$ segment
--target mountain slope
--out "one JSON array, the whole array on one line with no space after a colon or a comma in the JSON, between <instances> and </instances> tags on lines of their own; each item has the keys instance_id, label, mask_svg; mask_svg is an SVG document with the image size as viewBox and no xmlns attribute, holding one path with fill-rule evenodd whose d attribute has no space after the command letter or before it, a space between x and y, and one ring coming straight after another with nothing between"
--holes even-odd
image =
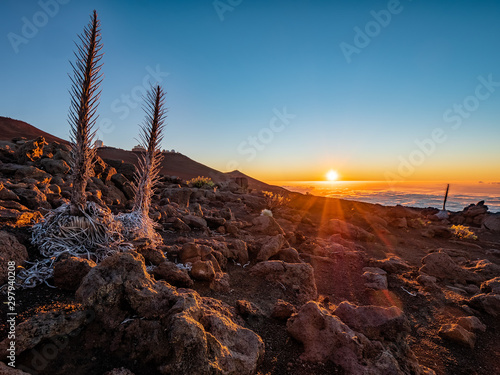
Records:
<instances>
[{"instance_id":1,"label":"mountain slope","mask_svg":"<svg viewBox=\"0 0 500 375\"><path fill-rule=\"evenodd\" d=\"M250 189L265 190L276 192L285 192L285 189L275 186L270 185L246 175L239 171L235 171L224 173L191 159L183 154L177 153L165 153L162 163L161 173L166 175L179 177L185 180L188 180L200 176L208 177L217 182L221 182L240 177L247 178ZM55 141L68 144L69 142L41 130L27 123L22 121L0 116L0 140L5 140L9 141L13 138L18 137L25 137L29 139L33 139L42 136L49 142ZM137 164L138 156L136 152L121 149L112 147L103 147L98 149L98 155L104 159L122 160L127 163Z\"/></svg>"},{"instance_id":2,"label":"mountain slope","mask_svg":"<svg viewBox=\"0 0 500 375\"><path fill-rule=\"evenodd\" d=\"M186 180L200 176L209 177L216 182L220 182L228 180L228 175L195 161L184 155L179 153L165 153L164 158L161 164L162 168L160 173L171 176L176 176ZM106 159L122 160L127 163L137 164L138 157L138 153L121 149L109 147L98 148L98 154L101 158Z\"/></svg>"},{"instance_id":3,"label":"mountain slope","mask_svg":"<svg viewBox=\"0 0 500 375\"><path fill-rule=\"evenodd\" d=\"M281 187L273 185L268 184L256 179L249 176L237 170L233 171L224 173L224 174L231 179L240 178L247 178L249 188L262 191L271 191L275 193L289 193L289 191Z\"/></svg>"},{"instance_id":4,"label":"mountain slope","mask_svg":"<svg viewBox=\"0 0 500 375\"><path fill-rule=\"evenodd\" d=\"M0 116L0 140L7 140L9 141L13 138L18 137L25 137L29 139L33 139L43 135L47 142L51 142L56 141L62 143L68 144L69 142L45 132L25 122L7 117Z\"/></svg>"}]
</instances>

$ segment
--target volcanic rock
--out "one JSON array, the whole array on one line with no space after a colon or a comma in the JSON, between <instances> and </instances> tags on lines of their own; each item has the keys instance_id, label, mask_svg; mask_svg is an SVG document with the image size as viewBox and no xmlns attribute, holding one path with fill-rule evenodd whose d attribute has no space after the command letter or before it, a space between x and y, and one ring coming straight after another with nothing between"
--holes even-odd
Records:
<instances>
[{"instance_id":1,"label":"volcanic rock","mask_svg":"<svg viewBox=\"0 0 500 375\"><path fill-rule=\"evenodd\" d=\"M70 167L66 161L62 160L57 160L46 158L47 159L42 159L40 162L41 167L47 172L53 175L62 175L66 174L70 171Z\"/></svg>"},{"instance_id":2,"label":"volcanic rock","mask_svg":"<svg viewBox=\"0 0 500 375\"><path fill-rule=\"evenodd\" d=\"M26 226L34 224L40 221L42 216L39 211L26 211L22 212L15 209L4 208L1 205L0 210L0 223L5 223L17 227Z\"/></svg>"},{"instance_id":3,"label":"volcanic rock","mask_svg":"<svg viewBox=\"0 0 500 375\"><path fill-rule=\"evenodd\" d=\"M458 319L457 324L459 325L468 331L472 332L477 330L483 332L487 331L486 330L486 325L485 325L475 316L470 316L466 317L462 317Z\"/></svg>"},{"instance_id":4,"label":"volcanic rock","mask_svg":"<svg viewBox=\"0 0 500 375\"><path fill-rule=\"evenodd\" d=\"M54 271L54 282L55 286L61 289L71 291L76 291L80 285L83 279L93 267L97 264L91 260L75 257L71 257L59 261L55 264Z\"/></svg>"},{"instance_id":5,"label":"volcanic rock","mask_svg":"<svg viewBox=\"0 0 500 375\"><path fill-rule=\"evenodd\" d=\"M500 294L500 276L493 278L482 283L480 291L484 293L488 293L492 292L496 294Z\"/></svg>"},{"instance_id":6,"label":"volcanic rock","mask_svg":"<svg viewBox=\"0 0 500 375\"><path fill-rule=\"evenodd\" d=\"M18 200L19 198L14 192L6 188L2 182L0 182L0 200Z\"/></svg>"},{"instance_id":7,"label":"volcanic rock","mask_svg":"<svg viewBox=\"0 0 500 375\"><path fill-rule=\"evenodd\" d=\"M469 301L469 305L474 308L481 310L495 317L500 316L500 294L490 293L485 294L480 294L472 297Z\"/></svg>"},{"instance_id":8,"label":"volcanic rock","mask_svg":"<svg viewBox=\"0 0 500 375\"><path fill-rule=\"evenodd\" d=\"M249 258L247 243L242 240L236 239L229 241L228 243L228 247L232 258L235 259L242 265L246 264L248 262Z\"/></svg>"},{"instance_id":9,"label":"volcanic rock","mask_svg":"<svg viewBox=\"0 0 500 375\"><path fill-rule=\"evenodd\" d=\"M187 270L178 268L173 262L165 261L158 266L154 268L153 272L154 276L157 280L164 280L170 284L179 287L186 287L190 288L194 285L193 280L189 276Z\"/></svg>"},{"instance_id":10,"label":"volcanic rock","mask_svg":"<svg viewBox=\"0 0 500 375\"><path fill-rule=\"evenodd\" d=\"M296 309L292 304L287 302L280 299L279 298L273 308L272 312L271 317L276 318L274 319L286 320L291 316L296 313Z\"/></svg>"},{"instance_id":11,"label":"volcanic rock","mask_svg":"<svg viewBox=\"0 0 500 375\"><path fill-rule=\"evenodd\" d=\"M362 277L365 281L365 287L377 290L385 290L388 288L387 277L387 272L379 268L373 267L363 267L364 274L363 272Z\"/></svg>"},{"instance_id":12,"label":"volcanic rock","mask_svg":"<svg viewBox=\"0 0 500 375\"><path fill-rule=\"evenodd\" d=\"M485 218L482 223L482 228L495 232L500 232L500 214L490 214L485 217Z\"/></svg>"},{"instance_id":13,"label":"volcanic rock","mask_svg":"<svg viewBox=\"0 0 500 375\"><path fill-rule=\"evenodd\" d=\"M190 272L191 278L202 281L209 281L213 280L215 276L215 272L213 264L211 261L200 261L193 262L192 268Z\"/></svg>"},{"instance_id":14,"label":"volcanic rock","mask_svg":"<svg viewBox=\"0 0 500 375\"><path fill-rule=\"evenodd\" d=\"M106 340L101 343L95 342L94 345L110 345L106 342L113 342L113 346L108 348L118 356L155 365L161 374L198 374L222 373L233 375L241 374L246 375L254 374L264 354L264 345L260 337L253 332L234 323L236 318L230 307L217 300L201 297L196 292L189 290L178 290L162 281L155 281L147 274L142 256L134 252L113 254L91 270L76 293L78 298L86 306L94 308L99 329L106 332Z\"/></svg>"},{"instance_id":15,"label":"volcanic rock","mask_svg":"<svg viewBox=\"0 0 500 375\"><path fill-rule=\"evenodd\" d=\"M302 263L302 259L301 261L298 251L294 248L290 247L289 248L283 249L278 252L276 256L278 259L283 261L287 263Z\"/></svg>"},{"instance_id":16,"label":"volcanic rock","mask_svg":"<svg viewBox=\"0 0 500 375\"><path fill-rule=\"evenodd\" d=\"M44 137L39 137L33 140L27 141L22 145L20 146L16 152L17 159L20 164L24 164L29 161L35 161L41 158L43 154L43 147L47 144Z\"/></svg>"},{"instance_id":17,"label":"volcanic rock","mask_svg":"<svg viewBox=\"0 0 500 375\"><path fill-rule=\"evenodd\" d=\"M392 255L387 258L382 260L378 260L374 262L375 266L380 268L389 273L401 273L410 270L411 266L404 260L397 256Z\"/></svg>"},{"instance_id":18,"label":"volcanic rock","mask_svg":"<svg viewBox=\"0 0 500 375\"><path fill-rule=\"evenodd\" d=\"M51 209L51 205L47 200L46 195L41 192L35 185L31 185L29 189L27 188L18 188L13 191L19 196L20 203L33 210L37 210L41 208Z\"/></svg>"},{"instance_id":19,"label":"volcanic rock","mask_svg":"<svg viewBox=\"0 0 500 375\"><path fill-rule=\"evenodd\" d=\"M9 366L3 362L0 361L0 374L5 375L30 375L30 373L25 372L21 370L19 370Z\"/></svg>"},{"instance_id":20,"label":"volcanic rock","mask_svg":"<svg viewBox=\"0 0 500 375\"><path fill-rule=\"evenodd\" d=\"M14 178L19 179L27 179L29 178L34 179L40 181L46 181L48 182L53 177L47 173L33 166L24 166L18 169L17 169L14 175Z\"/></svg>"},{"instance_id":21,"label":"volcanic rock","mask_svg":"<svg viewBox=\"0 0 500 375\"><path fill-rule=\"evenodd\" d=\"M457 265L449 255L442 251L429 254L421 260L423 265L420 269L420 272L437 278L442 280L444 279L453 280L462 283L469 281L473 282L478 281L478 276L471 272Z\"/></svg>"},{"instance_id":22,"label":"volcanic rock","mask_svg":"<svg viewBox=\"0 0 500 375\"><path fill-rule=\"evenodd\" d=\"M338 305L333 314L337 316L351 328L362 333L370 339L384 339L390 341L396 341L410 332L410 326L408 321L401 310L394 306L386 308L385 307L369 305L365 306L358 306L346 301Z\"/></svg>"},{"instance_id":23,"label":"volcanic rock","mask_svg":"<svg viewBox=\"0 0 500 375\"><path fill-rule=\"evenodd\" d=\"M354 225L338 219L331 219L323 228L326 234L332 235L333 234L340 234L344 239L366 241L366 242L375 240L375 236L363 229Z\"/></svg>"},{"instance_id":24,"label":"volcanic rock","mask_svg":"<svg viewBox=\"0 0 500 375\"><path fill-rule=\"evenodd\" d=\"M28 258L28 254L25 246L20 243L15 236L4 231L0 231L0 285L2 285L7 281L8 271L8 262L15 262L15 266L22 266Z\"/></svg>"},{"instance_id":25,"label":"volcanic rock","mask_svg":"<svg viewBox=\"0 0 500 375\"><path fill-rule=\"evenodd\" d=\"M170 202L174 202L184 207L189 207L189 200L192 193L191 189L186 187L180 188L168 188L163 190L161 194L161 198L169 198Z\"/></svg>"},{"instance_id":26,"label":"volcanic rock","mask_svg":"<svg viewBox=\"0 0 500 375\"><path fill-rule=\"evenodd\" d=\"M207 221L201 217L193 215L185 215L181 220L189 226L196 229L203 229L207 227Z\"/></svg>"},{"instance_id":27,"label":"volcanic rock","mask_svg":"<svg viewBox=\"0 0 500 375\"><path fill-rule=\"evenodd\" d=\"M16 326L16 354L18 355L27 350L33 348L44 339L49 339L67 335L82 327L87 323L93 319L92 313L78 308L73 311L73 306L69 306L67 311L60 309L39 313L25 320ZM6 350L11 339L7 338L0 343L0 359L4 359L6 354Z\"/></svg>"},{"instance_id":28,"label":"volcanic rock","mask_svg":"<svg viewBox=\"0 0 500 375\"><path fill-rule=\"evenodd\" d=\"M439 333L442 336L450 340L458 343L462 345L469 346L472 350L475 344L476 336L475 334L467 330L460 325L456 324L445 324L440 328Z\"/></svg>"},{"instance_id":29,"label":"volcanic rock","mask_svg":"<svg viewBox=\"0 0 500 375\"><path fill-rule=\"evenodd\" d=\"M364 335L354 331L336 316L332 315L326 310L321 308L315 301L311 301L301 307L298 313L292 316L287 323L287 331L304 346L304 353L299 357L303 360L314 362L325 362L329 360L340 366L349 374L364 374L377 375L398 374L402 373L396 360L389 351L386 350L380 342L372 342Z\"/></svg>"},{"instance_id":30,"label":"volcanic rock","mask_svg":"<svg viewBox=\"0 0 500 375\"><path fill-rule=\"evenodd\" d=\"M258 263L250 269L250 275L264 278L269 281L274 282L282 286L285 290L286 295L302 304L310 300L314 300L317 296L317 292L313 269L311 265L306 263L288 263L277 261L266 261Z\"/></svg>"},{"instance_id":31,"label":"volcanic rock","mask_svg":"<svg viewBox=\"0 0 500 375\"><path fill-rule=\"evenodd\" d=\"M262 246L258 253L257 257L257 261L265 261L279 252L285 242L285 237L281 234L276 235L276 236L268 238Z\"/></svg>"}]
</instances>

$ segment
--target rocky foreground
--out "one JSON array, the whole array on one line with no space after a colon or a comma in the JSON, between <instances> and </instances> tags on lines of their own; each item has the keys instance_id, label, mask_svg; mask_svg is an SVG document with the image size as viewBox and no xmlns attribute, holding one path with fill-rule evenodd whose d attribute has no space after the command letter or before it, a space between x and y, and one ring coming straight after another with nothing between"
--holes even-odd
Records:
<instances>
[{"instance_id":1,"label":"rocky foreground","mask_svg":"<svg viewBox=\"0 0 500 375\"><path fill-rule=\"evenodd\" d=\"M1 306L0 374L322 374L500 374L500 218L481 203L470 206L442 221L435 216L438 210L389 207L292 194L283 205L257 191L248 191L243 180L222 183L215 189L193 188L177 177L163 176L153 203L152 218L158 222L164 245L153 247L147 239L135 239L132 251L116 253L97 264L91 254L85 258L62 256L56 261L50 283L15 291L16 330L7 321L7 304ZM8 282L7 262L26 268L41 255L30 243L31 227L51 210L67 202L71 192L69 146L39 138L34 140L16 139L0 142L0 284ZM118 213L130 209L134 166L120 161L96 158L87 198ZM15 369L8 366L11 341L8 334L15 332Z\"/></svg>"}]
</instances>

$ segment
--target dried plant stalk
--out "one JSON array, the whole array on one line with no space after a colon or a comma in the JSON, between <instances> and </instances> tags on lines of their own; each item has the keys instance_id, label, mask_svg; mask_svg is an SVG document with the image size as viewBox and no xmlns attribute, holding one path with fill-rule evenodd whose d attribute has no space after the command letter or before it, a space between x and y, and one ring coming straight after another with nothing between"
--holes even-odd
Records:
<instances>
[{"instance_id":1,"label":"dried plant stalk","mask_svg":"<svg viewBox=\"0 0 500 375\"><path fill-rule=\"evenodd\" d=\"M96 112L100 95L99 87L102 80L100 60L104 54L100 53L102 47L101 41L100 22L97 18L97 12L94 10L91 20L79 37L81 45L77 45L77 50L75 54L76 60L75 64L71 63L73 69L72 86L70 91L71 97L71 103L69 117L69 122L71 127L72 155L72 179L73 187L70 206L70 215L81 216L85 207L86 199L85 191L88 179L92 176L92 161L95 156L95 149L93 148L94 128L97 119Z\"/></svg>"},{"instance_id":2,"label":"dried plant stalk","mask_svg":"<svg viewBox=\"0 0 500 375\"><path fill-rule=\"evenodd\" d=\"M151 201L155 186L158 181L159 174L163 157L160 147L166 112L164 108L164 90L159 86L155 86L148 92L144 109L146 113L146 117L145 121L141 127L140 142L146 151L140 155L138 165L138 170L135 176L134 190L135 194L133 208L130 213L119 214L116 218L123 223L123 234L126 238L131 239L145 237L152 241L153 246L161 242L161 237L155 230L156 225L149 215Z\"/></svg>"},{"instance_id":3,"label":"dried plant stalk","mask_svg":"<svg viewBox=\"0 0 500 375\"><path fill-rule=\"evenodd\" d=\"M163 157L160 146L163 137L162 133L166 114L164 107L164 90L158 85L148 92L144 109L146 113L146 119L144 123L141 127L140 139L141 145L147 150L139 157L139 167L135 177L135 195L133 211L140 212L146 217L149 213L151 199L154 192L154 188L157 183Z\"/></svg>"},{"instance_id":4,"label":"dried plant stalk","mask_svg":"<svg viewBox=\"0 0 500 375\"><path fill-rule=\"evenodd\" d=\"M95 10L89 23L80 37L81 46L77 44L76 62L71 64L73 69L72 86L70 91L71 99L69 118L71 129L72 151L72 178L73 188L70 203L51 211L42 222L32 226L32 243L38 247L41 255L46 258L34 262L32 267L24 270L20 275L22 287L31 287L45 281L52 276L54 262L63 254L78 256L85 255L98 261L106 257L110 252L119 250L123 241L121 222L116 220L109 209L87 201L85 192L88 180L92 174L92 162L95 156L95 150L92 145L96 120L96 111L100 94L98 89L102 79L100 72L102 64L100 24Z\"/></svg>"}]
</instances>

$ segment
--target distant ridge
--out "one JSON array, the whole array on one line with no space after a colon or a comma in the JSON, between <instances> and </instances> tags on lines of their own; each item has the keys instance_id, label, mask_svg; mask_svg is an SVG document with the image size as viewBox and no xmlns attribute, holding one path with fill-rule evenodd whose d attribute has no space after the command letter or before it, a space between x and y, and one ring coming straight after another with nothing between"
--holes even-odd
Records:
<instances>
[{"instance_id":1,"label":"distant ridge","mask_svg":"<svg viewBox=\"0 0 500 375\"><path fill-rule=\"evenodd\" d=\"M25 122L7 117L0 116L0 140L5 140L9 141L13 138L18 137L25 137L29 139L33 139L42 136L49 142L53 142L56 141L60 143L68 144L69 142L45 132Z\"/></svg>"},{"instance_id":2,"label":"distant ridge","mask_svg":"<svg viewBox=\"0 0 500 375\"><path fill-rule=\"evenodd\" d=\"M256 179L249 176L237 170L233 171L224 173L224 175L228 176L229 178L234 179L239 177L246 178L248 181L249 188L258 190L263 191L271 191L275 193L289 193L289 191L284 188L277 186L268 184Z\"/></svg>"},{"instance_id":3,"label":"distant ridge","mask_svg":"<svg viewBox=\"0 0 500 375\"><path fill-rule=\"evenodd\" d=\"M165 153L162 165L161 173L165 175L174 176L187 180L200 176L208 177L218 183L241 177L248 179L249 188L259 190L266 190L276 192L287 192L287 190L276 186L270 185L246 175L239 171L235 171L224 173L193 160L183 154L177 153ZM49 142L55 141L62 143L69 144L69 142L41 130L25 122L6 117L0 116L0 140L10 141L12 138L21 137L32 139L42 136ZM135 152L112 147L102 147L98 149L98 154L102 159L122 160L127 163L137 164L137 153Z\"/></svg>"},{"instance_id":4,"label":"distant ridge","mask_svg":"<svg viewBox=\"0 0 500 375\"><path fill-rule=\"evenodd\" d=\"M195 161L184 155L179 153L164 153L164 158L162 162L162 166L161 173L165 175L176 176L186 180L199 176L210 177L213 181L220 182L228 180L228 177L223 173L198 162ZM110 147L103 147L98 149L98 154L101 158L106 159L122 160L127 163L137 164L137 157L139 153L131 151Z\"/></svg>"}]
</instances>

